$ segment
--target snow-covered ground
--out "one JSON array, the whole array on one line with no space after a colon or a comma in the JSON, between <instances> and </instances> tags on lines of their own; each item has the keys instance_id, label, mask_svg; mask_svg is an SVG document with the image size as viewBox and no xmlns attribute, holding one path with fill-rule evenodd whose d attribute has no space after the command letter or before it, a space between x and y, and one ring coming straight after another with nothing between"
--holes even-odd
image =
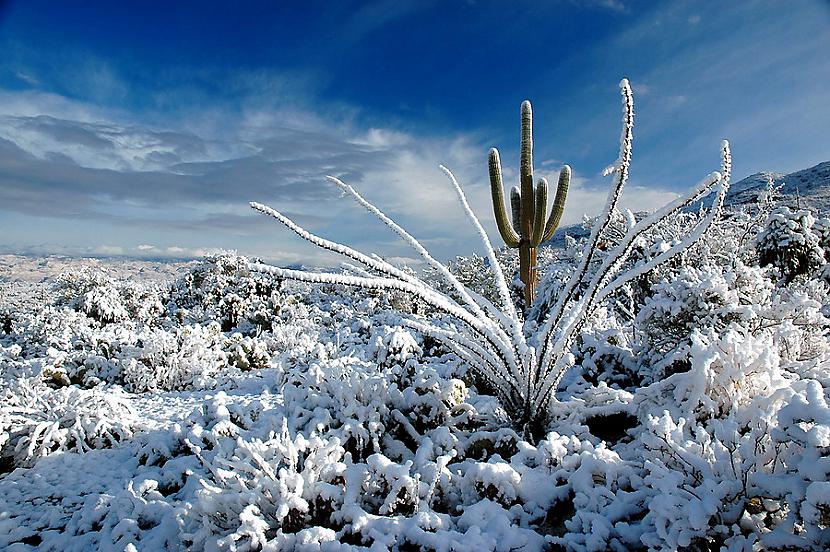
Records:
<instances>
[{"instance_id":1,"label":"snow-covered ground","mask_svg":"<svg viewBox=\"0 0 830 552\"><path fill-rule=\"evenodd\" d=\"M637 278L607 299L584 327L571 348L574 366L560 384L542 435L524 433L500 402L497 387L441 343L406 321L443 320L431 306L401 290L362 291L342 285L293 283L250 271L248 259L230 253L189 264L1 257L0 267L0 548L12 550L546 550L823 550L830 546L830 348L827 341L830 220L762 204L752 211L728 211L700 241L670 263ZM583 231L564 248L544 248L540 254L543 296L555 297L579 262ZM633 268L666 251L701 220L699 214L681 213L648 232L629 262ZM498 304L498 287L483 257L454 260L450 269L469 289ZM591 266L596 268L636 221L633 216L614 218ZM498 255L509 280L517 266L514 254L504 250ZM437 289L453 294L434 269L420 276ZM516 281L511 282L512 299L521 297Z\"/></svg>"}]
</instances>

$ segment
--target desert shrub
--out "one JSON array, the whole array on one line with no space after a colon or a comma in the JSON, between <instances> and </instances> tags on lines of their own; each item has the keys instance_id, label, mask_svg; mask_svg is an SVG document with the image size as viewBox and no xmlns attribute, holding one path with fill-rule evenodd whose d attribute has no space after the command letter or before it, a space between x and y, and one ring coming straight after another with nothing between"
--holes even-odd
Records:
<instances>
[{"instance_id":1,"label":"desert shrub","mask_svg":"<svg viewBox=\"0 0 830 552\"><path fill-rule=\"evenodd\" d=\"M217 321L225 332L236 330L248 335L269 328L278 318L279 312L284 303L295 300L280 293L280 283L250 271L248 259L230 252L224 252L207 257L172 285L167 302L167 309L170 316L181 322L202 323Z\"/></svg>"},{"instance_id":2,"label":"desert shrub","mask_svg":"<svg viewBox=\"0 0 830 552\"><path fill-rule=\"evenodd\" d=\"M671 271L649 289L649 293L633 322L636 342L635 347L643 367L652 373L651 377L659 377L664 370L676 370L688 361L688 351L691 344L691 335L696 331L711 329L721 332L731 325L750 326L758 317L757 311L770 303L773 284L756 268L748 267L737 261L735 268L712 265L698 267L684 267L677 271Z\"/></svg>"},{"instance_id":3,"label":"desert shrub","mask_svg":"<svg viewBox=\"0 0 830 552\"><path fill-rule=\"evenodd\" d=\"M125 387L129 390L137 392L160 390L202 389L215 385L215 378L223 368L228 367L228 356L223 350L225 339L219 328L218 323L204 326L192 325L179 327L172 331L152 329L143 332L135 345L123 347L118 356L117 361Z\"/></svg>"},{"instance_id":4,"label":"desert shrub","mask_svg":"<svg viewBox=\"0 0 830 552\"><path fill-rule=\"evenodd\" d=\"M731 330L719 334L711 330L693 335L689 370L641 391L637 399L645 424L641 438L645 451L645 488L650 489L649 512L643 521L653 527L643 534L642 542L653 548L689 548L700 542L719 542L731 549L755 544L774 549L786 546L805 549L819 549L828 542L819 511L813 504L823 507L823 498L808 496L806 491L827 475L826 452L829 441L823 437L830 413L818 382L806 379L794 383L780 360L778 349L769 335L757 337Z\"/></svg>"},{"instance_id":5,"label":"desert shrub","mask_svg":"<svg viewBox=\"0 0 830 552\"><path fill-rule=\"evenodd\" d=\"M809 210L792 211L786 207L779 207L772 212L767 220L764 228L755 239L761 266L773 266L779 270L784 283L789 283L799 276L809 275L825 263L824 252L821 246L822 237L812 230L816 220ZM823 222L820 233L826 233Z\"/></svg>"},{"instance_id":6,"label":"desert shrub","mask_svg":"<svg viewBox=\"0 0 830 552\"><path fill-rule=\"evenodd\" d=\"M581 371L581 376L591 384L596 385L601 382L622 388L628 388L639 385L642 379L638 371L640 364L636 355L632 350L629 337L617 327L603 330L586 332L582 334L574 349L575 359L575 364L579 366Z\"/></svg>"},{"instance_id":7,"label":"desert shrub","mask_svg":"<svg viewBox=\"0 0 830 552\"><path fill-rule=\"evenodd\" d=\"M111 276L104 270L87 269L76 273L65 273L60 275L56 282L56 305L67 306L78 311L103 324L132 320L146 322L152 321L163 313L163 307L161 301L161 288L155 284L145 284L125 279L118 279Z\"/></svg>"},{"instance_id":8,"label":"desert shrub","mask_svg":"<svg viewBox=\"0 0 830 552\"><path fill-rule=\"evenodd\" d=\"M375 351L377 364L382 367L387 367L397 364L404 366L411 359L418 359L422 353L422 349L412 332L402 328L394 328L387 326L379 326L370 338L370 351Z\"/></svg>"},{"instance_id":9,"label":"desert shrub","mask_svg":"<svg viewBox=\"0 0 830 552\"><path fill-rule=\"evenodd\" d=\"M826 283L819 279L796 281L787 286L778 287L773 294L769 303L757 309L758 315L757 324L752 328L755 333L762 331L771 334L780 351L782 359L789 361L801 361L820 357L827 348L827 339L830 322L826 316L827 310L828 287Z\"/></svg>"},{"instance_id":10,"label":"desert shrub","mask_svg":"<svg viewBox=\"0 0 830 552\"><path fill-rule=\"evenodd\" d=\"M239 333L234 333L223 341L222 349L227 356L227 363L244 371L250 370L261 369L269 367L272 356L269 350L267 342L261 339L243 335Z\"/></svg>"},{"instance_id":11,"label":"desert shrub","mask_svg":"<svg viewBox=\"0 0 830 552\"><path fill-rule=\"evenodd\" d=\"M0 407L0 457L11 460L12 466L31 466L39 459L55 452L85 452L89 450L112 447L125 440L129 439L140 425L131 407L117 392L98 390L84 390L75 388L51 389L41 384L35 379L20 379L14 387L2 390L2 403Z\"/></svg>"}]
</instances>

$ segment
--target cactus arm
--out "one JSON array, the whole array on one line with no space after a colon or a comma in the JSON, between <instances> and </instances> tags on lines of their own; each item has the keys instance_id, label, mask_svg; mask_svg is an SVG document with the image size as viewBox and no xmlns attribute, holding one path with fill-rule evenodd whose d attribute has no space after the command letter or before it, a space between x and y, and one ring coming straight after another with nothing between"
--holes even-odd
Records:
<instances>
[{"instance_id":1,"label":"cactus arm","mask_svg":"<svg viewBox=\"0 0 830 552\"><path fill-rule=\"evenodd\" d=\"M549 240L557 229L560 223L566 200L571 177L571 166L565 165L560 173L556 194L550 216L545 227L544 233L541 239L542 242Z\"/></svg>"},{"instance_id":2,"label":"cactus arm","mask_svg":"<svg viewBox=\"0 0 830 552\"><path fill-rule=\"evenodd\" d=\"M531 103L526 100L521 104L521 142L520 165L521 207L521 226L518 230L522 239L529 240L533 231L533 215L535 215L533 181L533 149L532 126L532 110Z\"/></svg>"},{"instance_id":3,"label":"cactus arm","mask_svg":"<svg viewBox=\"0 0 830 552\"><path fill-rule=\"evenodd\" d=\"M513 224L513 228L520 228L521 222L521 194L519 186L513 186L511 189L510 197L512 217Z\"/></svg>"},{"instance_id":4,"label":"cactus arm","mask_svg":"<svg viewBox=\"0 0 830 552\"><path fill-rule=\"evenodd\" d=\"M535 188L535 207L533 232L530 241L531 247L536 247L541 243L545 228L543 224L545 218L547 206L548 183L545 178L540 178L537 182Z\"/></svg>"},{"instance_id":5,"label":"cactus arm","mask_svg":"<svg viewBox=\"0 0 830 552\"><path fill-rule=\"evenodd\" d=\"M502 238L508 247L514 248L519 246L520 237L507 217L504 197L500 158L497 148L491 148L489 156L489 170L493 208L497 226Z\"/></svg>"}]
</instances>

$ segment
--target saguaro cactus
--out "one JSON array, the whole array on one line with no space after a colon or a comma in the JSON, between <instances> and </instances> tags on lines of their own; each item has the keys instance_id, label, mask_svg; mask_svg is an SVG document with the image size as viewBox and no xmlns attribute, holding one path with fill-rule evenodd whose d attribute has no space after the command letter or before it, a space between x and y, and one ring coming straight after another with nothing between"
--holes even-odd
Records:
<instances>
[{"instance_id":1,"label":"saguaro cactus","mask_svg":"<svg viewBox=\"0 0 830 552\"><path fill-rule=\"evenodd\" d=\"M571 168L565 164L560 174L556 194L551 212L545 224L545 216L547 209L548 181L541 177L534 186L533 164L532 109L530 102L526 100L521 104L521 142L520 165L520 186L513 187L510 194L512 221L507 216L504 198L501 164L498 149L492 148L489 154L489 170L494 213L499 231L507 247L519 248L520 264L520 278L524 285L524 296L526 307L534 301L537 281L536 262L538 245L552 236L560 222L570 182Z\"/></svg>"}]
</instances>

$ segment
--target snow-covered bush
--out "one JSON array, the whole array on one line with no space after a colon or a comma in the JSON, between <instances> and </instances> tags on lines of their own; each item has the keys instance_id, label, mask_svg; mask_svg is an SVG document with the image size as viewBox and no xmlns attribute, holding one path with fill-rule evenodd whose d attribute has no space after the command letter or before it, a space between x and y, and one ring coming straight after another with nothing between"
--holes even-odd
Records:
<instances>
[{"instance_id":1,"label":"snow-covered bush","mask_svg":"<svg viewBox=\"0 0 830 552\"><path fill-rule=\"evenodd\" d=\"M276 321L281 307L295 299L280 292L280 283L249 270L249 260L230 251L209 256L173 284L167 303L167 310L176 320L197 323L219 321L222 331L238 330L245 334L255 333L257 329L268 328Z\"/></svg>"},{"instance_id":2,"label":"snow-covered bush","mask_svg":"<svg viewBox=\"0 0 830 552\"><path fill-rule=\"evenodd\" d=\"M811 274L825 263L824 251L821 246L822 236L813 231L815 219L810 211L806 210L793 211L783 206L774 210L766 221L765 229L755 238L761 266L773 266L779 270L783 281L789 283L799 276ZM822 222L821 234L826 233Z\"/></svg>"},{"instance_id":3,"label":"snow-covered bush","mask_svg":"<svg viewBox=\"0 0 830 552\"><path fill-rule=\"evenodd\" d=\"M117 360L125 387L136 392L155 390L196 389L211 387L215 382L214 378L222 368L229 366L227 354L223 351L224 337L220 331L218 323L206 326L190 325L176 328L174 332L153 329L143 332L139 342L134 346L129 346L122 349Z\"/></svg>"},{"instance_id":4,"label":"snow-covered bush","mask_svg":"<svg viewBox=\"0 0 830 552\"><path fill-rule=\"evenodd\" d=\"M821 357L827 349L827 340L830 321L827 317L828 289L827 284L821 280L809 280L793 283L788 286L777 288L768 306L757 309L759 316L754 331L766 331L772 335L783 359L790 361L802 361Z\"/></svg>"},{"instance_id":5,"label":"snow-covered bush","mask_svg":"<svg viewBox=\"0 0 830 552\"><path fill-rule=\"evenodd\" d=\"M267 343L261 339L248 337L238 333L233 333L230 337L225 340L223 344L223 349L227 356L227 363L242 370L247 370L267 368L270 364L271 354L268 349Z\"/></svg>"},{"instance_id":6,"label":"snow-covered bush","mask_svg":"<svg viewBox=\"0 0 830 552\"><path fill-rule=\"evenodd\" d=\"M130 280L117 279L100 270L87 269L76 273L65 273L59 276L56 283L57 304L69 306L104 324L129 320L148 322L161 315L163 311L160 294L162 290L157 285L140 284Z\"/></svg>"},{"instance_id":7,"label":"snow-covered bush","mask_svg":"<svg viewBox=\"0 0 830 552\"><path fill-rule=\"evenodd\" d=\"M36 375L53 387L76 385L91 388L104 383L117 383L134 392L153 390L196 389L214 386L216 377L231 364L245 370L268 363L270 355L261 344L226 336L220 330L218 324L176 326L170 329L130 322L101 325L80 313L48 307L32 316L24 316L10 339L20 341L21 357L38 360L29 369L30 375Z\"/></svg>"},{"instance_id":8,"label":"snow-covered bush","mask_svg":"<svg viewBox=\"0 0 830 552\"><path fill-rule=\"evenodd\" d=\"M386 367L396 364L403 366L411 359L419 357L422 353L422 349L412 332L402 328L393 328L386 326L382 326L377 333L373 334L370 342L371 350L376 351L376 358L379 366Z\"/></svg>"},{"instance_id":9,"label":"snow-covered bush","mask_svg":"<svg viewBox=\"0 0 830 552\"><path fill-rule=\"evenodd\" d=\"M53 390L34 380L22 379L15 386L2 392L0 408L0 458L11 459L12 466L30 466L38 459L58 451L83 452L94 449L111 447L131 437L139 424L132 407L117 393L73 388Z\"/></svg>"},{"instance_id":10,"label":"snow-covered bush","mask_svg":"<svg viewBox=\"0 0 830 552\"><path fill-rule=\"evenodd\" d=\"M663 279L652 286L634 321L637 342L635 348L644 366L657 377L664 369L677 370L688 363L688 353L693 332L711 329L721 333L731 324L748 327L759 317L755 310L769 304L773 286L758 268L744 266L739 260L734 268L714 265L706 265L699 267L683 267L676 271L669 272Z\"/></svg>"},{"instance_id":11,"label":"snow-covered bush","mask_svg":"<svg viewBox=\"0 0 830 552\"><path fill-rule=\"evenodd\" d=\"M631 339L622 332L620 328L609 328L602 330L584 332L574 347L575 362L580 368L582 378L592 385L597 385L602 382L617 388L625 389L640 384L643 379L640 369L642 360L632 350Z\"/></svg>"},{"instance_id":12,"label":"snow-covered bush","mask_svg":"<svg viewBox=\"0 0 830 552\"><path fill-rule=\"evenodd\" d=\"M646 421L641 438L646 451L644 485L651 495L646 523L651 527L640 539L652 549L693 547L711 541L735 550L759 545L770 549L820 549L830 542L806 493L814 481L823 481L830 470L827 454L829 441L824 437L830 413L818 383L810 380L794 381L780 363L777 348L769 336L757 337L729 330L720 335L713 330L692 335L691 369L645 388L638 393L639 409Z\"/></svg>"}]
</instances>

